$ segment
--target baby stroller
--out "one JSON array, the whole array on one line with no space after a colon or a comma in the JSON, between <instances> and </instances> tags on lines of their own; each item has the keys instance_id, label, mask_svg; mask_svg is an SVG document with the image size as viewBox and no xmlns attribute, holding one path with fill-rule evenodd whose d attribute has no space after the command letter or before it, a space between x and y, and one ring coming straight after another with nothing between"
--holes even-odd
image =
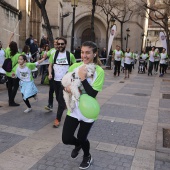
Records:
<instances>
[{"instance_id":1,"label":"baby stroller","mask_svg":"<svg viewBox=\"0 0 170 170\"><path fill-rule=\"evenodd\" d=\"M138 73L145 73L145 67L146 61L144 59L140 58L139 60Z\"/></svg>"}]
</instances>

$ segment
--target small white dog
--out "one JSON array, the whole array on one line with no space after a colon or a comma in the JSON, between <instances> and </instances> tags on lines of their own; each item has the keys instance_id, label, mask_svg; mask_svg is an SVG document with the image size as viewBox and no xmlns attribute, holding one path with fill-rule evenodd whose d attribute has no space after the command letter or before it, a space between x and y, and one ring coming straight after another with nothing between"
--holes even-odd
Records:
<instances>
[{"instance_id":1,"label":"small white dog","mask_svg":"<svg viewBox=\"0 0 170 170\"><path fill-rule=\"evenodd\" d=\"M68 110L72 111L73 110L75 106L75 102L79 100L80 96L80 93L79 88L80 88L82 84L81 85L81 81L78 75L78 69L81 67L79 67L73 72L69 72L63 77L62 82L61 80L63 86L65 87L70 86L71 93L67 93L66 91L63 91L63 94ZM96 66L94 63L91 63L86 65L87 71L87 77L91 77L93 76L95 72ZM83 66L82 64L81 68Z\"/></svg>"}]
</instances>

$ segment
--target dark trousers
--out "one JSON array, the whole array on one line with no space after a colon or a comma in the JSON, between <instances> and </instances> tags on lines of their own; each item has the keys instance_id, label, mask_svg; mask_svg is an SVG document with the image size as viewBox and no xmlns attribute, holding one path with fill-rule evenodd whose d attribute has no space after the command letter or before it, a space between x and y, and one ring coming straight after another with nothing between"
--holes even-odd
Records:
<instances>
[{"instance_id":1,"label":"dark trousers","mask_svg":"<svg viewBox=\"0 0 170 170\"><path fill-rule=\"evenodd\" d=\"M120 69L121 61L116 61L115 59L114 63L115 67L114 68L114 75L118 74L117 73L117 71L119 76L120 72Z\"/></svg>"},{"instance_id":2,"label":"dark trousers","mask_svg":"<svg viewBox=\"0 0 170 170\"><path fill-rule=\"evenodd\" d=\"M154 61L154 71L157 72L158 70L159 61Z\"/></svg>"},{"instance_id":3,"label":"dark trousers","mask_svg":"<svg viewBox=\"0 0 170 170\"><path fill-rule=\"evenodd\" d=\"M149 66L148 73L152 74L153 66L154 62L149 61Z\"/></svg>"},{"instance_id":4,"label":"dark trousers","mask_svg":"<svg viewBox=\"0 0 170 170\"><path fill-rule=\"evenodd\" d=\"M28 108L32 108L31 107L30 103L28 99L29 99L35 96L36 96L36 94L32 96L31 96L28 98L27 97L25 101L23 98L23 100L27 106ZM23 97L23 94L22 95Z\"/></svg>"},{"instance_id":5,"label":"dark trousers","mask_svg":"<svg viewBox=\"0 0 170 170\"><path fill-rule=\"evenodd\" d=\"M16 78L7 77L8 81L8 91L9 103L13 103L18 89L19 85L19 80L20 79Z\"/></svg>"},{"instance_id":6,"label":"dark trousers","mask_svg":"<svg viewBox=\"0 0 170 170\"><path fill-rule=\"evenodd\" d=\"M64 111L66 107L65 101L63 97L63 87L61 83L61 81L54 81L53 86L54 84L54 89L56 97L56 99L58 103L58 108L56 118L59 120L57 121L61 121L61 118Z\"/></svg>"},{"instance_id":7,"label":"dark trousers","mask_svg":"<svg viewBox=\"0 0 170 170\"><path fill-rule=\"evenodd\" d=\"M165 69L166 65L164 64L160 64L160 74L164 74L165 73Z\"/></svg>"},{"instance_id":8,"label":"dark trousers","mask_svg":"<svg viewBox=\"0 0 170 170\"><path fill-rule=\"evenodd\" d=\"M52 79L50 80L49 81L49 94L48 105L53 107L53 100L54 86L54 80Z\"/></svg>"},{"instance_id":9,"label":"dark trousers","mask_svg":"<svg viewBox=\"0 0 170 170\"><path fill-rule=\"evenodd\" d=\"M87 137L94 122L90 123L84 122L82 121L78 121L77 119L67 115L64 123L62 135L62 140L64 144L71 145L79 146L81 145L85 157L89 156L90 144L87 138ZM78 126L79 125L78 133L77 134L77 139L74 135L75 132Z\"/></svg>"}]
</instances>

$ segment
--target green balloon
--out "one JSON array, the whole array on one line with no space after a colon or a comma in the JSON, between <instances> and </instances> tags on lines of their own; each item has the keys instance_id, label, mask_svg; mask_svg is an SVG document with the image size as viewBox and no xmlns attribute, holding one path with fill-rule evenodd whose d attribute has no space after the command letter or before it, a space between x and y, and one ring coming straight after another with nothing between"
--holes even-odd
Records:
<instances>
[{"instance_id":1,"label":"green balloon","mask_svg":"<svg viewBox=\"0 0 170 170\"><path fill-rule=\"evenodd\" d=\"M96 99L86 94L82 94L80 97L79 104L79 108L83 116L89 119L95 119L93 120L97 119L98 116L100 111L100 106Z\"/></svg>"}]
</instances>

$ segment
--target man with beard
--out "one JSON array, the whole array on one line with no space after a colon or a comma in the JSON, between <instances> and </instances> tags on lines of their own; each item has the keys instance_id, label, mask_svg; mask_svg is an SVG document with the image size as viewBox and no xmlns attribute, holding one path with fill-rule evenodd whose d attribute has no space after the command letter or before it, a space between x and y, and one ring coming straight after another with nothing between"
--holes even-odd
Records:
<instances>
[{"instance_id":1,"label":"man with beard","mask_svg":"<svg viewBox=\"0 0 170 170\"><path fill-rule=\"evenodd\" d=\"M62 115L66 107L66 105L63 96L63 88L61 82L62 79L68 70L70 65L76 62L76 60L73 54L65 50L67 43L66 39L65 39L61 37L57 39L57 48L55 54L54 53L53 57L50 57L49 62L49 79L52 79L52 68L54 71L54 88L56 96L56 99L58 103L58 108L56 117L53 127L55 128L59 127Z\"/></svg>"}]
</instances>

